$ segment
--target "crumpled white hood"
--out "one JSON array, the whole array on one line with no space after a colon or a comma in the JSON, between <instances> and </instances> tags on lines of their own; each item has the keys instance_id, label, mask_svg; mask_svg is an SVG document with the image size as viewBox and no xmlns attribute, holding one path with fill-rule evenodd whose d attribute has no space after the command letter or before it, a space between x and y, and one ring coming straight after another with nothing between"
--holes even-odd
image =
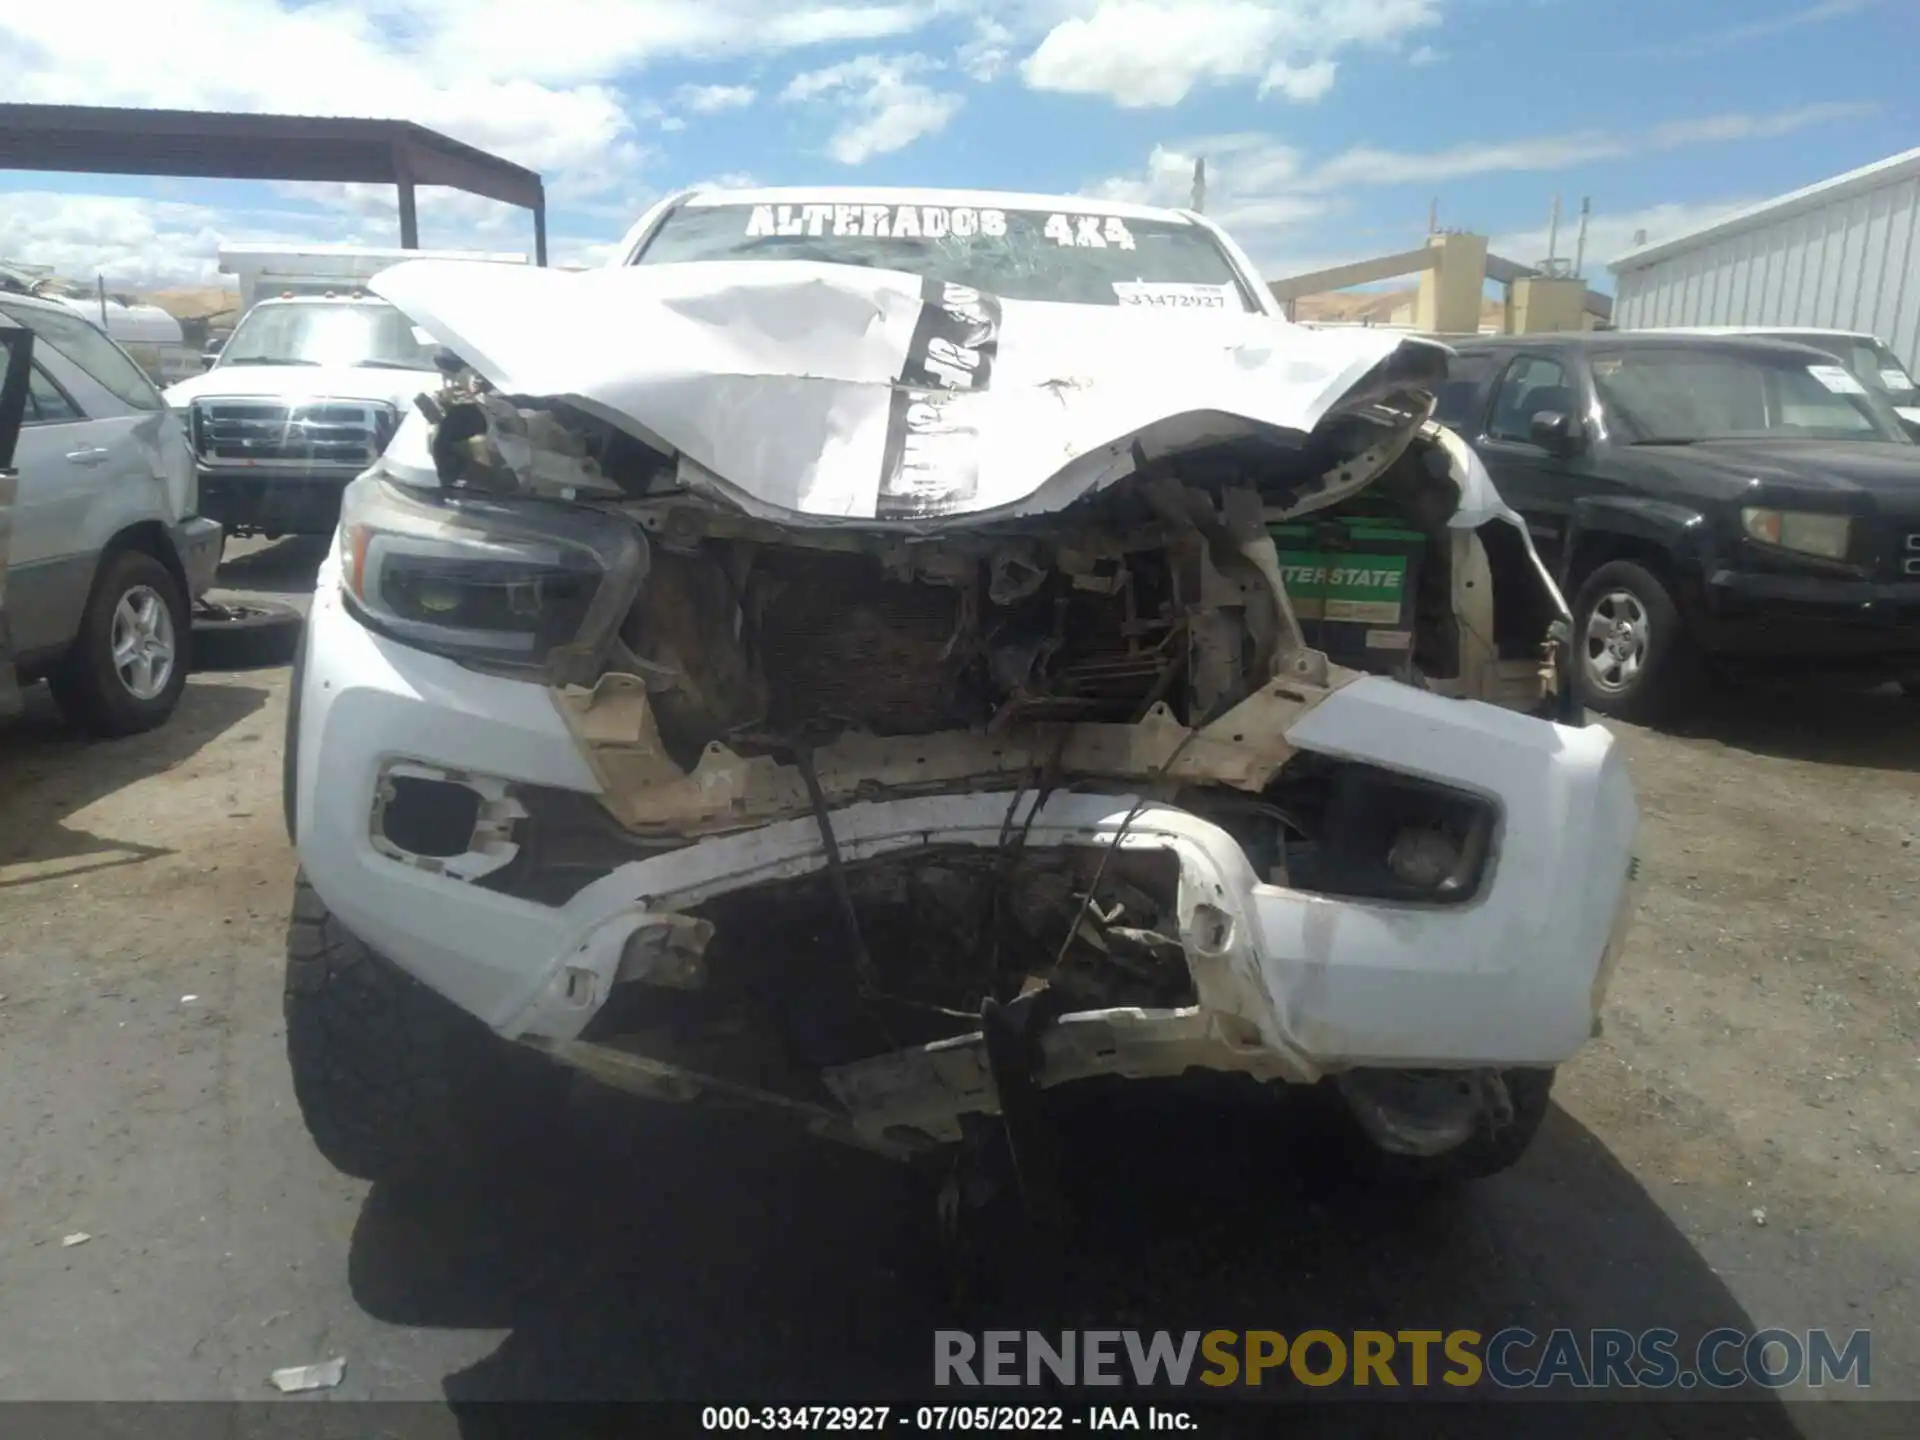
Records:
<instances>
[{"instance_id":1,"label":"crumpled white hood","mask_svg":"<svg viewBox=\"0 0 1920 1440\"><path fill-rule=\"evenodd\" d=\"M296 366L232 364L180 381L167 388L164 396L172 406L181 407L202 396L283 398L293 401L327 399L385 402L408 408L419 394L437 389L441 380L436 371L357 366Z\"/></svg>"},{"instance_id":2,"label":"crumpled white hood","mask_svg":"<svg viewBox=\"0 0 1920 1440\"><path fill-rule=\"evenodd\" d=\"M1131 470L1135 441L1148 455L1265 426L1308 432L1384 357L1414 340L1367 330L1313 331L1267 315L1171 308L1009 302L901 273L804 262L694 263L570 272L413 260L384 271L369 284L506 394L563 399L695 464L707 482L750 510L830 521L911 520L1051 511ZM1471 451L1450 446L1463 494L1456 525L1509 515Z\"/></svg>"}]
</instances>

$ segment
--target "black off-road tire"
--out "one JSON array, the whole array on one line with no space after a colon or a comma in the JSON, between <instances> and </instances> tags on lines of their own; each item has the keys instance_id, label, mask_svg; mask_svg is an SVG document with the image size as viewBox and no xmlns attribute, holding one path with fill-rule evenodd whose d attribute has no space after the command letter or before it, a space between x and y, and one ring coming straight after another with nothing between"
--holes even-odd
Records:
<instances>
[{"instance_id":1,"label":"black off-road tire","mask_svg":"<svg viewBox=\"0 0 1920 1440\"><path fill-rule=\"evenodd\" d=\"M1633 560L1616 560L1600 566L1581 584L1573 605L1573 668L1580 698L1593 711L1633 723L1652 723L1675 716L1695 697L1701 670L1700 658L1669 589L1659 577ZM1644 616L1646 636L1644 657L1633 680L1614 689L1601 686L1589 675L1589 632L1596 608L1613 595L1630 595Z\"/></svg>"},{"instance_id":2,"label":"black off-road tire","mask_svg":"<svg viewBox=\"0 0 1920 1440\"><path fill-rule=\"evenodd\" d=\"M108 554L99 567L75 643L47 676L52 693L64 716L74 725L101 737L114 738L142 733L164 724L178 706L192 659L188 602L178 579L160 560L142 550L127 549ZM122 680L113 661L115 613L124 597L144 589L159 598L172 622L173 665L165 686L149 698L136 697Z\"/></svg>"},{"instance_id":3,"label":"black off-road tire","mask_svg":"<svg viewBox=\"0 0 1920 1440\"><path fill-rule=\"evenodd\" d=\"M335 918L302 874L296 877L283 1007L294 1092L307 1128L321 1154L336 1168L356 1178L394 1183L436 1180L506 1156L551 1134L567 1096L568 1073L536 1052L501 1039L481 1023L362 943Z\"/></svg>"},{"instance_id":4,"label":"black off-road tire","mask_svg":"<svg viewBox=\"0 0 1920 1440\"><path fill-rule=\"evenodd\" d=\"M1518 1068L1501 1071L1512 1108L1512 1120L1495 1130L1484 1118L1473 1136L1455 1149L1433 1156L1400 1155L1379 1149L1353 1121L1351 1130L1359 1145L1360 1169L1375 1177L1418 1186L1449 1186L1490 1177L1514 1166L1530 1148L1548 1112L1556 1071L1551 1068Z\"/></svg>"}]
</instances>

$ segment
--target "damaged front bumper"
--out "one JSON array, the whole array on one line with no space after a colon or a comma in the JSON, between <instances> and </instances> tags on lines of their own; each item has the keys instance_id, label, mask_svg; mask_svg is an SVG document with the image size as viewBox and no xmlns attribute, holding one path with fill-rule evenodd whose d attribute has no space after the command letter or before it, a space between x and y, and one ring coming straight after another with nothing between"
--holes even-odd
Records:
<instances>
[{"instance_id":1,"label":"damaged front bumper","mask_svg":"<svg viewBox=\"0 0 1920 1440\"><path fill-rule=\"evenodd\" d=\"M1380 677L1360 677L1329 692L1285 729L1293 752L1377 767L1478 797L1494 816L1491 855L1469 898L1448 905L1331 896L1277 883L1223 826L1188 810L1122 793L1053 792L1037 809L1020 787L834 804L830 830L844 866L1004 846L1011 814L1027 854L1160 855L1175 878L1171 917L1192 986L1183 1004L1070 1009L1040 1030L1031 1073L1041 1087L1099 1075L1160 1078L1199 1068L1302 1084L1356 1069L1493 1069L1560 1064L1591 1036L1630 912L1637 810L1620 752L1604 729L1556 726L1487 704L1450 699ZM487 882L517 855L523 792L599 795L603 786L547 687L479 673L372 633L348 614L324 576L313 609L294 766L298 848L310 879L344 923L371 946L493 1028L630 1087L682 1100L755 1088L732 1077L601 1043L595 1027L622 986L692 984L712 927L696 913L716 902L824 871L830 858L820 825L810 815L698 839L612 865L556 904L505 892ZM985 1026L822 1067L818 1093L777 1099L818 1130L886 1150L956 1139L961 1116L999 1107ZM398 782L458 783L474 793L466 848L397 844L378 817ZM765 935L774 952L792 937Z\"/></svg>"}]
</instances>

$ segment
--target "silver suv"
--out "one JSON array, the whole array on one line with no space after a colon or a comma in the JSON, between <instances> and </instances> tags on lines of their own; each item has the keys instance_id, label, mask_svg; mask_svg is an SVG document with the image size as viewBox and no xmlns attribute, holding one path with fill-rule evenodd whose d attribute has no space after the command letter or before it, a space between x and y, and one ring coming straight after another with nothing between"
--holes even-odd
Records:
<instances>
[{"instance_id":1,"label":"silver suv","mask_svg":"<svg viewBox=\"0 0 1920 1440\"><path fill-rule=\"evenodd\" d=\"M212 584L223 538L218 524L198 517L194 467L183 422L126 352L70 307L28 296L0 294L0 330L33 335L13 457L16 472L4 586L8 655L0 651L22 683L44 677L70 720L103 735L127 735L161 725L176 707L186 679L191 607ZM0 683L0 706L14 688Z\"/></svg>"}]
</instances>

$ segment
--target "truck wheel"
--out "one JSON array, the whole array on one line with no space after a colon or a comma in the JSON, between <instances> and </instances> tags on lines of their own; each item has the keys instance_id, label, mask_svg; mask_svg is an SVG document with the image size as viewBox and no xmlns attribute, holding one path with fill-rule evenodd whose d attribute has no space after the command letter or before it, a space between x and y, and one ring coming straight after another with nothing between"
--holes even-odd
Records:
<instances>
[{"instance_id":1,"label":"truck wheel","mask_svg":"<svg viewBox=\"0 0 1920 1440\"><path fill-rule=\"evenodd\" d=\"M302 874L296 877L283 1006L293 1090L309 1132L324 1158L345 1174L372 1181L407 1182L452 1173L548 1134L566 1098L568 1074L537 1053L501 1039L481 1023L362 943L339 923Z\"/></svg>"},{"instance_id":2,"label":"truck wheel","mask_svg":"<svg viewBox=\"0 0 1920 1440\"><path fill-rule=\"evenodd\" d=\"M186 596L173 574L155 557L140 550L122 550L108 555L101 565L73 647L48 676L55 699L70 722L102 736L119 737L144 732L163 724L177 707L187 677L189 624Z\"/></svg>"},{"instance_id":3,"label":"truck wheel","mask_svg":"<svg viewBox=\"0 0 1920 1440\"><path fill-rule=\"evenodd\" d=\"M1672 715L1689 697L1698 670L1691 643L1671 594L1660 579L1636 562L1621 560L1602 565L1582 584L1573 606L1575 664L1580 694L1591 709L1628 721L1645 723Z\"/></svg>"},{"instance_id":4,"label":"truck wheel","mask_svg":"<svg viewBox=\"0 0 1920 1440\"><path fill-rule=\"evenodd\" d=\"M1530 1148L1546 1116L1556 1072L1553 1068L1518 1068L1500 1071L1511 1104L1512 1117L1496 1129L1484 1118L1469 1140L1438 1155L1421 1156L1392 1153L1379 1148L1353 1125L1362 1147L1362 1170L1377 1177L1417 1185L1448 1185L1491 1177L1515 1165Z\"/></svg>"}]
</instances>

